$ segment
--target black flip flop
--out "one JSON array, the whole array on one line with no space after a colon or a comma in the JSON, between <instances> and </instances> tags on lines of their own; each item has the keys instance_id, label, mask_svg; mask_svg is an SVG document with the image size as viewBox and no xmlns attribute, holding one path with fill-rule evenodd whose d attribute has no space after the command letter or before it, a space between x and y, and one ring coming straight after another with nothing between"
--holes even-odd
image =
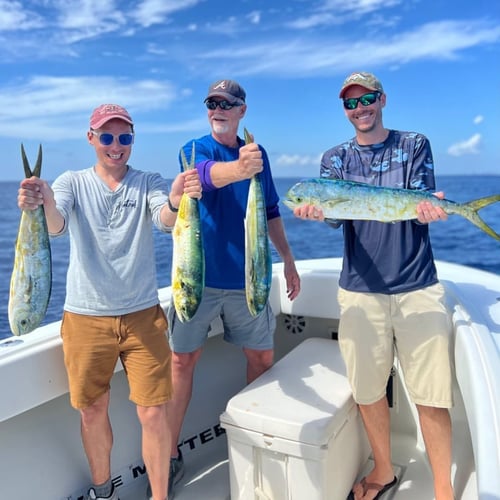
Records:
<instances>
[{"instance_id":1,"label":"black flip flop","mask_svg":"<svg viewBox=\"0 0 500 500\"><path fill-rule=\"evenodd\" d=\"M377 495L372 499L374 500L378 499L386 492L394 486L395 486L398 480L395 475L393 479L390 483L383 485L376 483L370 483L366 482L366 478L365 477L359 482L363 488L363 497L368 490L374 490L378 491ZM347 500L353 500L355 499L353 490L348 495Z\"/></svg>"}]
</instances>

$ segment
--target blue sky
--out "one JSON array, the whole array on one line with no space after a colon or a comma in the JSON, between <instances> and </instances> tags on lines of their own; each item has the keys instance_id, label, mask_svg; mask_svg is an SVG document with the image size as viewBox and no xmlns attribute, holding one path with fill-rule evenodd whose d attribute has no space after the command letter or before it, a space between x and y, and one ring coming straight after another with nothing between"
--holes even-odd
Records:
<instances>
[{"instance_id":1,"label":"blue sky","mask_svg":"<svg viewBox=\"0 0 500 500\"><path fill-rule=\"evenodd\" d=\"M94 163L94 153L85 138L90 112L102 102L115 102L128 108L136 123L136 141L130 163L137 168L160 172L169 179L178 172L177 155L182 144L209 131L203 102L210 82L224 77L238 80L247 91L248 112L242 123L268 151L275 176L317 177L320 156L326 149L351 137L354 131L345 116L337 93L345 76L353 71L372 71L381 79L388 97L383 119L387 127L426 133L432 144L437 175L500 173L500 0L253 0L136 0L49 0L19 1L0 0L0 146L2 153L0 180L18 180L23 176L19 145L23 143L33 164L39 142L44 150L42 177L52 180L65 170L86 168Z\"/></svg>"}]
</instances>

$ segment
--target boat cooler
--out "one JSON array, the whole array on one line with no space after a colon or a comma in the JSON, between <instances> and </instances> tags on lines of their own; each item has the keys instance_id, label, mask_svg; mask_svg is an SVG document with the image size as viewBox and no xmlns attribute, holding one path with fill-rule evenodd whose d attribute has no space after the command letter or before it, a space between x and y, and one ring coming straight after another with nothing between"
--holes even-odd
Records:
<instances>
[{"instance_id":1,"label":"boat cooler","mask_svg":"<svg viewBox=\"0 0 500 500\"><path fill-rule=\"evenodd\" d=\"M336 341L322 338L312 338L304 341L279 361L269 370L231 399L220 418L222 427L227 431L229 454L231 500L345 500L359 472L368 458L370 451L365 432L345 374L345 367Z\"/></svg>"}]
</instances>

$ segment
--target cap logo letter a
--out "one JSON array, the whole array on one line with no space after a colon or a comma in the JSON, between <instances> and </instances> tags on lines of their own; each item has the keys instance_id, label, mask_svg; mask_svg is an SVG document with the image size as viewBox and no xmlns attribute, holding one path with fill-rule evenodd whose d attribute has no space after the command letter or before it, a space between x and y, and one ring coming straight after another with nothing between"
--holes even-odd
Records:
<instances>
[{"instance_id":1,"label":"cap logo letter a","mask_svg":"<svg viewBox=\"0 0 500 500\"><path fill-rule=\"evenodd\" d=\"M222 81L214 87L213 86L213 90L216 90L220 88L221 89L225 89L226 87L226 82L224 81Z\"/></svg>"}]
</instances>

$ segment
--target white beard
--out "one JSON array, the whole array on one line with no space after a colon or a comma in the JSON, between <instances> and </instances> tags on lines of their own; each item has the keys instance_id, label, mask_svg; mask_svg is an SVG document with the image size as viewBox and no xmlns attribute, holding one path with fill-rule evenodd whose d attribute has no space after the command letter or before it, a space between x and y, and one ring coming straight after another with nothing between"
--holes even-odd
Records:
<instances>
[{"instance_id":1,"label":"white beard","mask_svg":"<svg viewBox=\"0 0 500 500\"><path fill-rule=\"evenodd\" d=\"M212 122L212 126L214 133L219 135L227 133L229 131L229 127L227 123L223 122Z\"/></svg>"}]
</instances>

